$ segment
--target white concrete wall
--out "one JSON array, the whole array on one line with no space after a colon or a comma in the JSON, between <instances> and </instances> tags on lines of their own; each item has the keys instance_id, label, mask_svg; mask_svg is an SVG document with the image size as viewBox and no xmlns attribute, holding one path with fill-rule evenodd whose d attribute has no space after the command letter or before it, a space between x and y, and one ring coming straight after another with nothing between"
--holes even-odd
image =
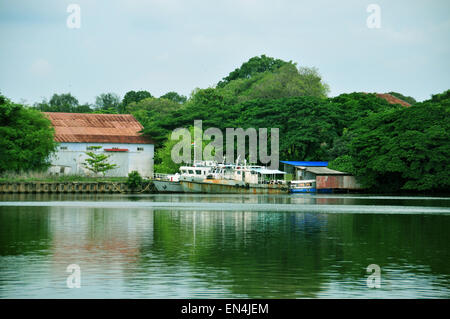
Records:
<instances>
[{"instance_id":1,"label":"white concrete wall","mask_svg":"<svg viewBox=\"0 0 450 319\"><path fill-rule=\"evenodd\" d=\"M145 144L93 143L59 143L57 152L51 158L52 167L48 170L54 173L60 173L62 167L64 167L64 174L87 175L91 174L82 164L88 157L86 154L88 146L101 146L102 148L94 152L99 153L110 155L108 162L112 164L117 164L117 168L106 172L106 176L127 176L131 171L135 170L139 172L142 177L150 177L153 173L154 144ZM106 149L113 148L128 149L128 152L104 152L105 147ZM143 151L138 151L137 148L143 148Z\"/></svg>"}]
</instances>

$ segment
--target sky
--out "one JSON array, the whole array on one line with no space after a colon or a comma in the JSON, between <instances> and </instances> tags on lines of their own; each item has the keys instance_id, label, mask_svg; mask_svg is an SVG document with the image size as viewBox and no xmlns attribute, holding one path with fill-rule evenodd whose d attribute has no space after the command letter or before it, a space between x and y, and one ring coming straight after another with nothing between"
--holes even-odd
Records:
<instances>
[{"instance_id":1,"label":"sky","mask_svg":"<svg viewBox=\"0 0 450 319\"><path fill-rule=\"evenodd\" d=\"M130 90L147 90L154 96L160 96L172 90L188 97L194 89L211 87L252 56L264 55L295 62L300 66L316 67L324 80L330 87L330 96L353 92L382 92L396 91L421 101L450 88L450 0L413 1L395 0L308 0L96 0L0 0L0 92L15 102L32 104L57 93L72 93L82 103L94 103L98 94L112 92L122 97ZM80 7L80 28L69 28L67 21L73 13L66 10L71 3ZM372 20L374 11L368 10L370 4L376 4L380 10L379 20ZM370 28L367 19L379 22L379 28Z\"/></svg>"}]
</instances>

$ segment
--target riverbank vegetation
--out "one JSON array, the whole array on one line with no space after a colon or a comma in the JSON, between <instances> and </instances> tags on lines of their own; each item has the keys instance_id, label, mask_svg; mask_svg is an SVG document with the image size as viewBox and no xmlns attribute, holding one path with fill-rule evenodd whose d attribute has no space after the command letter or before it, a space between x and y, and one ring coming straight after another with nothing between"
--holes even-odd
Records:
<instances>
[{"instance_id":1,"label":"riverbank vegetation","mask_svg":"<svg viewBox=\"0 0 450 319\"><path fill-rule=\"evenodd\" d=\"M122 100L115 93L103 93L97 97L94 105L79 104L77 99L70 94L55 94L50 98L27 108L20 106L24 112L29 112L39 119L36 110L56 112L131 113L144 127L143 132L156 141L155 169L165 173L175 172L179 166L170 161L170 150L174 143L169 140L170 133L177 127L191 127L195 120L202 120L204 131L209 127L216 127L223 130L228 127L280 128L280 160L301 160L330 161L330 167L355 174L359 181L370 190L396 192L400 191L445 192L450 188L449 166L450 148L449 124L450 90L433 96L428 101L418 102L412 97L396 92L388 93L411 104L411 108L389 103L375 94L361 93L342 94L335 97L328 97L329 87L323 80L317 69L300 66L293 62L262 56L252 58L230 73L212 87L194 90L189 98L172 91L157 98L148 91L128 91ZM51 129L47 127L47 134L39 139L44 145L35 157L44 158L52 150ZM14 152L14 134L1 136L3 151ZM3 115L2 130L8 130L16 124ZM42 166L45 161L35 161L27 169ZM38 147L36 143L21 142L33 148ZM19 165L6 169L25 169ZM14 160L19 161L27 157L22 155Z\"/></svg>"}]
</instances>

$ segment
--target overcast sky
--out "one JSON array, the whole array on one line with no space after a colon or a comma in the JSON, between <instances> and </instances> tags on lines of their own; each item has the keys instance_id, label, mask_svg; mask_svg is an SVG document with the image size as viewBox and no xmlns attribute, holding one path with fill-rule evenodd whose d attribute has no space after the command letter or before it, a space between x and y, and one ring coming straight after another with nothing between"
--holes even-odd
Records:
<instances>
[{"instance_id":1,"label":"overcast sky","mask_svg":"<svg viewBox=\"0 0 450 319\"><path fill-rule=\"evenodd\" d=\"M325 82L329 84L332 96L354 91L375 92L395 91L422 100L450 88L450 15L450 1L374 0L311 0L307 1L291 0L78 0L0 0L0 92L15 101L31 104L55 93L71 92L82 103L93 103L97 95L112 91L122 97L128 90L148 90L155 97L174 90L188 96L195 87L204 88L215 85L218 81L251 57L262 54L296 62L301 66L317 67ZM81 7L81 27L72 29L67 26L67 6L73 3ZM367 12L367 6L374 3L381 8L381 28L368 28L366 21L371 14Z\"/></svg>"}]
</instances>

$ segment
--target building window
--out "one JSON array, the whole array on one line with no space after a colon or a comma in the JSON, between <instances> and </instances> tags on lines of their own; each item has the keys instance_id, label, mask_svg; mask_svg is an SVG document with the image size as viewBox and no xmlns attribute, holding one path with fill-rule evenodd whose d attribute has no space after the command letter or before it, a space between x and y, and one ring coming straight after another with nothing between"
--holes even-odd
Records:
<instances>
[{"instance_id":1,"label":"building window","mask_svg":"<svg viewBox=\"0 0 450 319\"><path fill-rule=\"evenodd\" d=\"M67 147L66 146L62 146L61 145L60 150L67 150Z\"/></svg>"},{"instance_id":2,"label":"building window","mask_svg":"<svg viewBox=\"0 0 450 319\"><path fill-rule=\"evenodd\" d=\"M101 146L88 146L87 145L86 150L95 150L93 151L101 149Z\"/></svg>"},{"instance_id":3,"label":"building window","mask_svg":"<svg viewBox=\"0 0 450 319\"><path fill-rule=\"evenodd\" d=\"M145 149L143 147L139 147L138 146L137 151L142 151Z\"/></svg>"}]
</instances>

